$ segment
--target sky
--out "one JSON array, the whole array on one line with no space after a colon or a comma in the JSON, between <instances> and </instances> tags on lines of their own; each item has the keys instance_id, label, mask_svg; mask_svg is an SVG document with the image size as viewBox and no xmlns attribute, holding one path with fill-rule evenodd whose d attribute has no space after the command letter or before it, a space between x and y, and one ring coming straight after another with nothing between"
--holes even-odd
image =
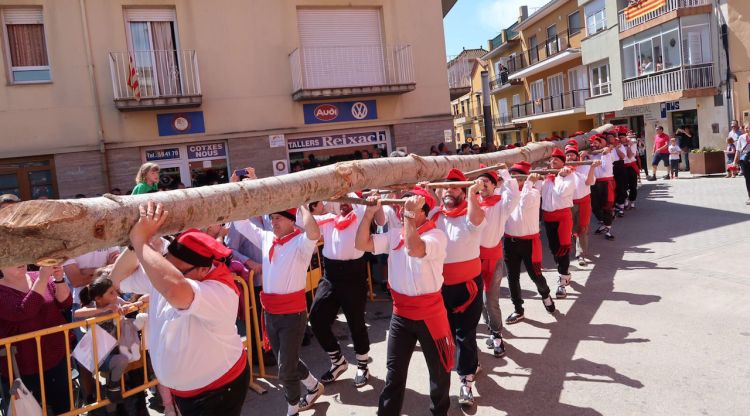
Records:
<instances>
[{"instance_id":1,"label":"sky","mask_svg":"<svg viewBox=\"0 0 750 416\"><path fill-rule=\"evenodd\" d=\"M487 41L495 37L503 29L513 24L518 18L520 5L528 5L530 14L550 0L458 0L450 12L444 19L445 40L448 59L460 53L464 48L469 49L483 47L487 49Z\"/></svg>"}]
</instances>

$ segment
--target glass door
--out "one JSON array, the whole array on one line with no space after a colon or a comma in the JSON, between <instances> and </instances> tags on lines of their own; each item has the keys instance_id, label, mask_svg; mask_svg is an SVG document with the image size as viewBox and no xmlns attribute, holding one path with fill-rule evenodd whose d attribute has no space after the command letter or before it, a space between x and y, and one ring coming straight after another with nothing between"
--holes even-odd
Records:
<instances>
[{"instance_id":1,"label":"glass door","mask_svg":"<svg viewBox=\"0 0 750 416\"><path fill-rule=\"evenodd\" d=\"M174 28L174 22L168 21L129 21L128 25L131 51L139 77L140 88L144 97L174 96L181 95L181 91L178 56L176 48L176 36Z\"/></svg>"},{"instance_id":2,"label":"glass door","mask_svg":"<svg viewBox=\"0 0 750 416\"><path fill-rule=\"evenodd\" d=\"M160 172L159 187L168 189L169 190L178 189L181 183L187 187L191 187L190 177L185 166L181 163L167 163L159 162Z\"/></svg>"},{"instance_id":3,"label":"glass door","mask_svg":"<svg viewBox=\"0 0 750 416\"><path fill-rule=\"evenodd\" d=\"M538 80L530 83L531 89L533 113L538 114L544 112L544 80Z\"/></svg>"},{"instance_id":4,"label":"glass door","mask_svg":"<svg viewBox=\"0 0 750 416\"><path fill-rule=\"evenodd\" d=\"M551 111L560 111L563 107L563 93L564 89L563 74L557 74L548 78L548 86L550 97L550 108L544 110Z\"/></svg>"},{"instance_id":5,"label":"glass door","mask_svg":"<svg viewBox=\"0 0 750 416\"><path fill-rule=\"evenodd\" d=\"M552 56L556 54L560 51L560 46L558 40L557 34L556 25L553 25L547 28L547 34L546 49L547 57Z\"/></svg>"}]
</instances>

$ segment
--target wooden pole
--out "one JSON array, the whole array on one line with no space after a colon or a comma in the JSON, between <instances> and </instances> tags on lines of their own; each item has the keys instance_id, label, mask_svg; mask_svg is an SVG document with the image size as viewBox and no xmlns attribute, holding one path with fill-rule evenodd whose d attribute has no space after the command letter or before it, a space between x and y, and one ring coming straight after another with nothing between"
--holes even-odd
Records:
<instances>
[{"instance_id":1,"label":"wooden pole","mask_svg":"<svg viewBox=\"0 0 750 416\"><path fill-rule=\"evenodd\" d=\"M473 181L449 181L447 182L431 182L427 184L427 187L432 188L448 189L449 188L461 188L470 187L476 183Z\"/></svg>"},{"instance_id":2,"label":"wooden pole","mask_svg":"<svg viewBox=\"0 0 750 416\"><path fill-rule=\"evenodd\" d=\"M564 147L565 141L531 143L521 148L477 155L422 157L414 154L407 157L385 158L350 161L294 173L248 181L130 196L117 196L106 194L102 197L65 200L36 200L6 205L0 208L0 268L33 263L44 265L58 264L70 258L104 248L129 245L129 231L139 218L139 205L151 201L163 204L169 215L159 234L170 235L192 228L196 228L243 219L253 216L282 211L306 203L343 197L349 192L375 188L379 189L411 183L442 180L451 168L467 171L478 168L479 164L492 165L504 163L508 166L522 160L534 162L549 158L554 149ZM587 147L587 137L607 130L611 125L605 125L577 138L580 147Z\"/></svg>"},{"instance_id":3,"label":"wooden pole","mask_svg":"<svg viewBox=\"0 0 750 416\"><path fill-rule=\"evenodd\" d=\"M565 165L570 166L574 166L589 165L593 164L593 161L591 160L587 160L583 161L569 161L565 163Z\"/></svg>"},{"instance_id":4,"label":"wooden pole","mask_svg":"<svg viewBox=\"0 0 750 416\"><path fill-rule=\"evenodd\" d=\"M330 201L330 202L354 204L370 206L375 206L376 203L363 198L342 197ZM381 205L404 205L406 201L405 199L395 199L381 198L380 201Z\"/></svg>"},{"instance_id":5,"label":"wooden pole","mask_svg":"<svg viewBox=\"0 0 750 416\"><path fill-rule=\"evenodd\" d=\"M501 164L497 164L497 165L485 167L486 168L481 168L474 170L466 172L464 172L464 174L467 178L469 177L473 177L478 176L484 173L500 170L498 169L507 169L506 165Z\"/></svg>"}]
</instances>

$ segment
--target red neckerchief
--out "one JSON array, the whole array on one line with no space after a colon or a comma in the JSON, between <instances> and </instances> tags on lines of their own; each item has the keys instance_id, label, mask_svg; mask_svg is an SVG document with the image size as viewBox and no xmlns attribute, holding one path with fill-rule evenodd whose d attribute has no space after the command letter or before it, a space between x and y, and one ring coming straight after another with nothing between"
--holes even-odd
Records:
<instances>
[{"instance_id":1,"label":"red neckerchief","mask_svg":"<svg viewBox=\"0 0 750 416\"><path fill-rule=\"evenodd\" d=\"M464 200L456 208L448 209L444 206L441 207L441 212L447 216L453 218L462 216L467 214L468 201Z\"/></svg>"},{"instance_id":2,"label":"red neckerchief","mask_svg":"<svg viewBox=\"0 0 750 416\"><path fill-rule=\"evenodd\" d=\"M343 230L345 229L357 220L356 212L352 210L345 216L338 215L335 222L334 227L339 230Z\"/></svg>"},{"instance_id":3,"label":"red neckerchief","mask_svg":"<svg viewBox=\"0 0 750 416\"><path fill-rule=\"evenodd\" d=\"M225 264L216 262L214 264L215 267L204 277L203 281L216 281L221 283L225 285L231 289L239 296L240 292L238 287L231 272Z\"/></svg>"},{"instance_id":4,"label":"red neckerchief","mask_svg":"<svg viewBox=\"0 0 750 416\"><path fill-rule=\"evenodd\" d=\"M500 195L494 195L494 194L490 196L485 198L483 196L480 200L480 206L483 207L491 207L495 205L501 200L502 196Z\"/></svg>"},{"instance_id":5,"label":"red neckerchief","mask_svg":"<svg viewBox=\"0 0 750 416\"><path fill-rule=\"evenodd\" d=\"M437 227L433 221L428 220L420 226L417 230L420 235ZM402 228L400 239L398 245L393 248L393 252L399 250L405 245L404 232Z\"/></svg>"},{"instance_id":6,"label":"red neckerchief","mask_svg":"<svg viewBox=\"0 0 750 416\"><path fill-rule=\"evenodd\" d=\"M276 245L284 245L284 244L302 233L302 229L296 228L295 231L281 238L274 238L273 243L269 251L269 262L272 261L273 256Z\"/></svg>"},{"instance_id":7,"label":"red neckerchief","mask_svg":"<svg viewBox=\"0 0 750 416\"><path fill-rule=\"evenodd\" d=\"M551 181L555 181L555 179L557 175L553 174L548 174L545 179Z\"/></svg>"}]
</instances>

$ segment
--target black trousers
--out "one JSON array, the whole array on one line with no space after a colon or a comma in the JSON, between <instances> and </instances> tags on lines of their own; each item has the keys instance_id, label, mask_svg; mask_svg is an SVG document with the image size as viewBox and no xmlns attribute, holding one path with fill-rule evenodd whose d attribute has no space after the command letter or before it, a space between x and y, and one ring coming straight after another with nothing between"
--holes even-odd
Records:
<instances>
[{"instance_id":1,"label":"black trousers","mask_svg":"<svg viewBox=\"0 0 750 416\"><path fill-rule=\"evenodd\" d=\"M424 321L411 320L394 314L391 319L390 324L387 348L387 373L384 388L379 399L378 416L400 416L404 399L409 363L418 340L428 368L430 387L430 397L431 401L430 410L433 415L446 415L450 405L449 391L450 383L450 372L445 370L441 362L438 350Z\"/></svg>"},{"instance_id":2,"label":"black trousers","mask_svg":"<svg viewBox=\"0 0 750 416\"><path fill-rule=\"evenodd\" d=\"M323 349L327 352L333 352L341 350L339 344L332 331L332 325L335 320L340 309L343 310L352 338L356 354L366 355L371 347L365 319L365 309L367 301L368 286L367 277L367 263L363 258L346 261L340 261L324 258L324 276L315 292L315 296L310 314L310 321L313 332Z\"/></svg>"},{"instance_id":3,"label":"black trousers","mask_svg":"<svg viewBox=\"0 0 750 416\"><path fill-rule=\"evenodd\" d=\"M520 313L524 312L523 304L524 302L521 294L520 277L521 264L523 263L528 274L536 286L538 292L543 300L550 296L550 290L543 275L536 272L532 264L532 241L528 240L505 237L503 242L504 256L504 260L507 268L509 287L511 295L511 299L516 312Z\"/></svg>"},{"instance_id":4,"label":"black trousers","mask_svg":"<svg viewBox=\"0 0 750 416\"><path fill-rule=\"evenodd\" d=\"M561 275L569 275L570 257L570 252L568 251L564 256L556 256L560 248L560 243L558 234L559 222L548 222L544 222L547 235L548 245L551 252L554 257L558 272Z\"/></svg>"},{"instance_id":5,"label":"black trousers","mask_svg":"<svg viewBox=\"0 0 750 416\"><path fill-rule=\"evenodd\" d=\"M740 161L739 163L742 170L745 182L746 188L748 194L748 198L750 198L750 161Z\"/></svg>"},{"instance_id":6,"label":"black trousers","mask_svg":"<svg viewBox=\"0 0 750 416\"><path fill-rule=\"evenodd\" d=\"M638 178L640 171L637 172L633 169L629 167L626 167L625 172L625 176L626 180L625 185L625 191L627 195L627 199L632 202L637 200L637 196L638 190L637 186L638 182Z\"/></svg>"},{"instance_id":7,"label":"black trousers","mask_svg":"<svg viewBox=\"0 0 750 416\"><path fill-rule=\"evenodd\" d=\"M623 160L618 160L613 163L613 172L615 180L615 203L618 205L623 205L627 196L626 191L627 187L627 183L626 168Z\"/></svg>"},{"instance_id":8,"label":"black trousers","mask_svg":"<svg viewBox=\"0 0 750 416\"><path fill-rule=\"evenodd\" d=\"M592 211L598 221L602 222L604 225L611 226L613 221L613 212L612 207L609 207L607 203L608 191L608 182L598 182L591 186L591 195Z\"/></svg>"},{"instance_id":9,"label":"black trousers","mask_svg":"<svg viewBox=\"0 0 750 416\"><path fill-rule=\"evenodd\" d=\"M174 397L175 403L179 410L181 415L186 416L212 416L216 415L237 416L241 414L242 408L248 388L250 379L250 369L246 364L243 372L233 381L220 388L206 392L194 397L188 398Z\"/></svg>"},{"instance_id":10,"label":"black trousers","mask_svg":"<svg viewBox=\"0 0 750 416\"><path fill-rule=\"evenodd\" d=\"M466 284L450 285L444 284L441 291L448 314L449 322L456 346L458 358L456 369L459 376L475 374L478 363L478 349L476 339L476 333L483 308L483 282L480 274L473 279L478 291L476 297L464 312L456 313L453 309L464 304L469 298L469 293Z\"/></svg>"}]
</instances>

